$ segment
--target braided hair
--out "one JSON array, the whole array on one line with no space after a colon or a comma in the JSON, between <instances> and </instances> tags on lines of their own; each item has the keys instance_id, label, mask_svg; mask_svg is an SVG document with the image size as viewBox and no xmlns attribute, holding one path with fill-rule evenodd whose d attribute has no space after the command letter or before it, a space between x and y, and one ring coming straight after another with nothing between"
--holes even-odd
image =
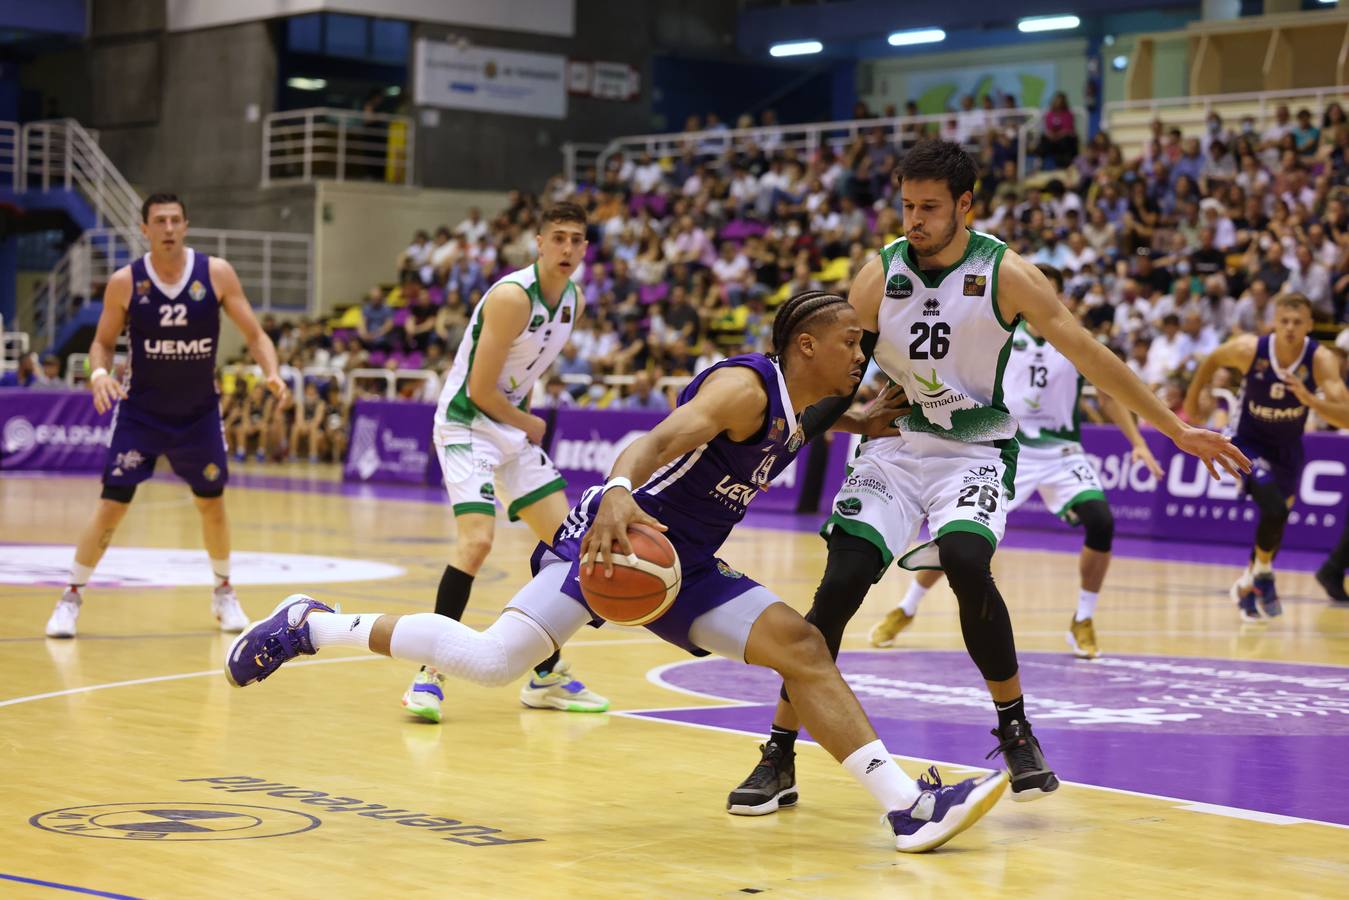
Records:
<instances>
[{"instance_id":1,"label":"braided hair","mask_svg":"<svg viewBox=\"0 0 1349 900\"><path fill-rule=\"evenodd\" d=\"M792 297L779 308L773 323L772 340L773 355L780 359L791 344L793 337L803 329L807 323L823 313L831 320L848 301L841 296L826 291L804 291Z\"/></svg>"}]
</instances>

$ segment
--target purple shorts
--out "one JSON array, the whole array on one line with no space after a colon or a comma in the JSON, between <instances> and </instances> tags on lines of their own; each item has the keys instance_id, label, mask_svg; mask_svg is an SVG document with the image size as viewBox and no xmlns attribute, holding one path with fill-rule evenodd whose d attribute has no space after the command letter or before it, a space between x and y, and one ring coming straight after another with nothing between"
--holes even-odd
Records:
<instances>
[{"instance_id":1,"label":"purple shorts","mask_svg":"<svg viewBox=\"0 0 1349 900\"><path fill-rule=\"evenodd\" d=\"M681 565L681 589L672 605L660 618L644 627L662 639L698 657L709 655L709 651L694 644L690 639L689 633L694 621L703 615L760 586L755 580L735 570L718 557L698 559L686 554L675 544ZM589 523L589 505L583 500L572 512L560 532L561 537L553 547L540 542L531 559L531 570L535 576L544 565L569 563L569 569L561 587L562 592L590 610L581 592L579 580L579 552L581 539ZM605 622L592 611L592 627L599 627Z\"/></svg>"},{"instance_id":2,"label":"purple shorts","mask_svg":"<svg viewBox=\"0 0 1349 900\"><path fill-rule=\"evenodd\" d=\"M1301 438L1282 445L1271 445L1261 441L1237 437L1232 441L1252 462L1252 469L1245 479L1246 490L1253 484L1274 484L1288 497L1296 497L1305 456Z\"/></svg>"},{"instance_id":3,"label":"purple shorts","mask_svg":"<svg viewBox=\"0 0 1349 900\"><path fill-rule=\"evenodd\" d=\"M110 486L135 486L150 477L161 454L167 457L174 472L189 484L195 494L215 495L228 482L228 455L219 410L215 404L196 418L183 421L166 419L136 408L122 400L115 411L113 428L102 477L103 484Z\"/></svg>"}]
</instances>

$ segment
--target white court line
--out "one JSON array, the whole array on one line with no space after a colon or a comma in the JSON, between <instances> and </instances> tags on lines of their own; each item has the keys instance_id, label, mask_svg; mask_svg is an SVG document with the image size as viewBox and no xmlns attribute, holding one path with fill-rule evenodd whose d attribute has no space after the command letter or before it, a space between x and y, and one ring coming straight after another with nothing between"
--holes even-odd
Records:
<instances>
[{"instance_id":1,"label":"white court line","mask_svg":"<svg viewBox=\"0 0 1349 900\"><path fill-rule=\"evenodd\" d=\"M158 676L85 686L58 691L0 700L0 708L40 700L110 689L201 677L216 676L224 677L222 668ZM288 668L329 664L338 664L391 658L376 654L317 660L309 660L287 663ZM640 638L587 640L567 642L566 646L587 646L664 643L658 638Z\"/></svg>"}]
</instances>

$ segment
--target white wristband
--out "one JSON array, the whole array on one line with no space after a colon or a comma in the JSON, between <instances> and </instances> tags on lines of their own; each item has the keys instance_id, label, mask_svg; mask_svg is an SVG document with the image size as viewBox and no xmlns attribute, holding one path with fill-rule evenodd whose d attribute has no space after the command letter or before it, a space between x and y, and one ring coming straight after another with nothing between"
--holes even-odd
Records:
<instances>
[{"instance_id":1,"label":"white wristband","mask_svg":"<svg viewBox=\"0 0 1349 900\"><path fill-rule=\"evenodd\" d=\"M89 382L91 385L101 377L107 377L109 374L105 368L101 367L95 369L90 373Z\"/></svg>"},{"instance_id":2,"label":"white wristband","mask_svg":"<svg viewBox=\"0 0 1349 900\"><path fill-rule=\"evenodd\" d=\"M613 488L622 487L631 493L633 489L632 482L628 477L618 476L610 479L604 486L602 493L607 493L607 491Z\"/></svg>"}]
</instances>

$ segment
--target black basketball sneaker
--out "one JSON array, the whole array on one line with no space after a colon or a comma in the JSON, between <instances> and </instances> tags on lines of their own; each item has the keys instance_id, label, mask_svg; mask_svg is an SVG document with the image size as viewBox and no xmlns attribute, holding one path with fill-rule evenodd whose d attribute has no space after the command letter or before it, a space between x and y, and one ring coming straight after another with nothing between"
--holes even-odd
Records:
<instances>
[{"instance_id":1,"label":"black basketball sneaker","mask_svg":"<svg viewBox=\"0 0 1349 900\"><path fill-rule=\"evenodd\" d=\"M1000 744L985 757L991 758L998 753L1003 753L1009 775L1013 801L1026 802L1044 797L1058 789L1059 782L1052 770L1048 767L1037 739L1033 735L1029 723L1013 720L1004 730L995 729L990 732L1000 740Z\"/></svg>"},{"instance_id":2,"label":"black basketball sneaker","mask_svg":"<svg viewBox=\"0 0 1349 900\"><path fill-rule=\"evenodd\" d=\"M794 806L798 800L798 792L795 785L794 752L785 751L775 742L771 740L760 746L762 758L746 779L728 796L727 811L733 815L756 816L773 813L781 807Z\"/></svg>"}]
</instances>

